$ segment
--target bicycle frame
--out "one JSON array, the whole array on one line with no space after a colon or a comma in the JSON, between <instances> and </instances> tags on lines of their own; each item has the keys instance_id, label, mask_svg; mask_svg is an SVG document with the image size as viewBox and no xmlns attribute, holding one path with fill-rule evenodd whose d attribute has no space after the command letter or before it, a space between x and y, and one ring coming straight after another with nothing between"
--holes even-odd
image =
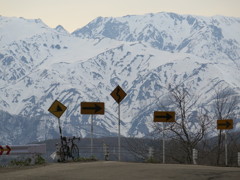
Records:
<instances>
[{"instance_id":1,"label":"bicycle frame","mask_svg":"<svg viewBox=\"0 0 240 180\"><path fill-rule=\"evenodd\" d=\"M74 143L74 140L80 140L80 138L76 138L74 135L72 138L67 138L65 137L61 138L61 146L59 150L60 152L59 151L60 157L60 161L63 162L67 160L68 158L72 158L72 160L74 160L78 158L79 158L79 149L77 145L77 144Z\"/></svg>"}]
</instances>

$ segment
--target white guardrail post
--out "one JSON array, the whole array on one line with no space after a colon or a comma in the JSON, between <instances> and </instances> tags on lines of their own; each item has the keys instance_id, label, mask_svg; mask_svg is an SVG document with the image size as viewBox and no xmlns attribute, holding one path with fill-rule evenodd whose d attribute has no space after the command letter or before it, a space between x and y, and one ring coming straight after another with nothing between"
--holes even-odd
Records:
<instances>
[{"instance_id":1,"label":"white guardrail post","mask_svg":"<svg viewBox=\"0 0 240 180\"><path fill-rule=\"evenodd\" d=\"M0 145L0 155L10 155L27 154L42 154L46 153L46 144L30 144L26 145Z\"/></svg>"},{"instance_id":2,"label":"white guardrail post","mask_svg":"<svg viewBox=\"0 0 240 180\"><path fill-rule=\"evenodd\" d=\"M198 150L196 149L194 149L192 150L193 154L193 164L196 165L197 164L198 154Z\"/></svg>"}]
</instances>

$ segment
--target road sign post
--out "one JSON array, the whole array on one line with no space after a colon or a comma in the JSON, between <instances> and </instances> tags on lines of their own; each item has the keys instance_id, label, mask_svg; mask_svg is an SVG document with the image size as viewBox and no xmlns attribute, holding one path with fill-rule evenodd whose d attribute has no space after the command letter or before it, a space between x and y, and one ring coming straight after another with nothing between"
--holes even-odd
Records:
<instances>
[{"instance_id":1,"label":"road sign post","mask_svg":"<svg viewBox=\"0 0 240 180\"><path fill-rule=\"evenodd\" d=\"M221 131L221 130L225 130L225 165L228 166L228 154L227 139L227 130L232 129L233 129L233 120L231 119L226 119L224 120L217 120L217 129Z\"/></svg>"},{"instance_id":2,"label":"road sign post","mask_svg":"<svg viewBox=\"0 0 240 180\"><path fill-rule=\"evenodd\" d=\"M63 104L56 100L55 100L48 110L50 112L58 118L59 131L60 133L61 143L63 146L63 142L62 140L63 136L62 135L62 131L60 122L60 118L67 108L67 107L63 105Z\"/></svg>"},{"instance_id":3,"label":"road sign post","mask_svg":"<svg viewBox=\"0 0 240 180\"><path fill-rule=\"evenodd\" d=\"M165 129L164 122L162 122L163 130L163 164L165 164Z\"/></svg>"},{"instance_id":4,"label":"road sign post","mask_svg":"<svg viewBox=\"0 0 240 180\"><path fill-rule=\"evenodd\" d=\"M93 115L91 115L91 157L93 157Z\"/></svg>"},{"instance_id":5,"label":"road sign post","mask_svg":"<svg viewBox=\"0 0 240 180\"><path fill-rule=\"evenodd\" d=\"M91 156L93 156L93 115L98 114L99 114L103 115L105 111L104 103L102 102L82 102L81 105L81 114L86 114L91 115Z\"/></svg>"},{"instance_id":6,"label":"road sign post","mask_svg":"<svg viewBox=\"0 0 240 180\"><path fill-rule=\"evenodd\" d=\"M154 113L154 117L153 121L156 122L162 122L162 144L163 142L162 146L163 150L162 148L163 154L162 154L163 156L163 165L165 162L165 124L163 123L170 122L175 122L175 112L173 111L155 111Z\"/></svg>"},{"instance_id":7,"label":"road sign post","mask_svg":"<svg viewBox=\"0 0 240 180\"><path fill-rule=\"evenodd\" d=\"M240 166L240 152L238 152L238 166Z\"/></svg>"},{"instance_id":8,"label":"road sign post","mask_svg":"<svg viewBox=\"0 0 240 180\"><path fill-rule=\"evenodd\" d=\"M227 130L225 130L225 165L228 166L228 153L227 140Z\"/></svg>"},{"instance_id":9,"label":"road sign post","mask_svg":"<svg viewBox=\"0 0 240 180\"><path fill-rule=\"evenodd\" d=\"M123 89L118 85L112 92L111 94L110 94L113 98L118 104L118 159L120 162L121 158L121 139L120 126L121 122L120 115L120 103L125 97L127 95Z\"/></svg>"},{"instance_id":10,"label":"road sign post","mask_svg":"<svg viewBox=\"0 0 240 180\"><path fill-rule=\"evenodd\" d=\"M62 135L62 131L60 122L60 118L58 118L59 131L60 133L61 145L63 145L63 139L62 141L63 136Z\"/></svg>"},{"instance_id":11,"label":"road sign post","mask_svg":"<svg viewBox=\"0 0 240 180\"><path fill-rule=\"evenodd\" d=\"M121 138L120 127L121 123L120 114L120 102L118 105L118 160L121 161Z\"/></svg>"}]
</instances>

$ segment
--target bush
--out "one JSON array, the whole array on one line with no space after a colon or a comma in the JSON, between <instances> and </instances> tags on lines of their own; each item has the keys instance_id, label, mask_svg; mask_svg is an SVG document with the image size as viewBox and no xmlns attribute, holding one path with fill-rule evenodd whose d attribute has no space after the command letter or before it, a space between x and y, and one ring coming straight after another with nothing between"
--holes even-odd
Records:
<instances>
[{"instance_id":1,"label":"bush","mask_svg":"<svg viewBox=\"0 0 240 180\"><path fill-rule=\"evenodd\" d=\"M35 165L45 164L46 162L44 158L39 155L38 154L35 158Z\"/></svg>"},{"instance_id":2,"label":"bush","mask_svg":"<svg viewBox=\"0 0 240 180\"><path fill-rule=\"evenodd\" d=\"M15 160L17 159L11 160L10 165L11 166L29 166L30 165L32 160L30 159L32 158L25 158L27 159Z\"/></svg>"},{"instance_id":3,"label":"bush","mask_svg":"<svg viewBox=\"0 0 240 180\"><path fill-rule=\"evenodd\" d=\"M12 166L25 166L36 165L40 165L46 163L45 159L39 155L35 156L34 155L34 159L30 158L31 157L18 159L11 160L9 165Z\"/></svg>"},{"instance_id":4,"label":"bush","mask_svg":"<svg viewBox=\"0 0 240 180\"><path fill-rule=\"evenodd\" d=\"M159 163L159 161L152 157L150 158L149 158L144 162L149 163Z\"/></svg>"}]
</instances>

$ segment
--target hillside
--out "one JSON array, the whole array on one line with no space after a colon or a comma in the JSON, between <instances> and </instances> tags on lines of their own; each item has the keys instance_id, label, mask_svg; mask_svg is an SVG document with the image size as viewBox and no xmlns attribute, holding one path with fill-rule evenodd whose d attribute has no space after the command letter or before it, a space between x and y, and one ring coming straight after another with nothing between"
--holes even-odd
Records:
<instances>
[{"instance_id":1,"label":"hillside","mask_svg":"<svg viewBox=\"0 0 240 180\"><path fill-rule=\"evenodd\" d=\"M170 84L181 84L194 90L195 95L201 95L199 106L211 107L215 87L219 84L232 89L238 96L240 92L240 79L238 75L240 71L240 19L220 16L208 17L185 15L180 15L172 13L157 13L138 16L127 16L116 18L97 18L84 27L69 34L61 25L54 29L50 28L40 20L33 20L0 16L0 109L8 114L1 112L0 143L18 143L25 142L26 134L30 134L28 141L51 139L59 136L57 119L47 111L56 98L68 107L61 120L64 135L72 135L86 137L90 135L90 116L80 114L80 102L87 101L105 102L105 114L94 116L94 135L98 137L105 136L115 136L117 132L117 104L110 95L113 89L119 84L127 94L126 98L121 102L121 133L125 136L148 136L152 131L153 112L159 109L159 102L165 100ZM239 119L236 119L236 128L240 128ZM13 121L17 122L16 126L8 127Z\"/></svg>"}]
</instances>

